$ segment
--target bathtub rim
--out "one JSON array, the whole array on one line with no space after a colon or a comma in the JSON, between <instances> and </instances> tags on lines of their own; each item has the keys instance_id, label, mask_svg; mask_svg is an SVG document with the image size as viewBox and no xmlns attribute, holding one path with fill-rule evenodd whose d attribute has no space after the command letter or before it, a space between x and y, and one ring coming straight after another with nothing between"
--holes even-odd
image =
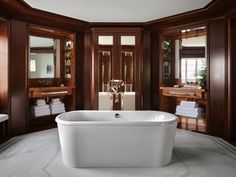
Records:
<instances>
[{"instance_id":1,"label":"bathtub rim","mask_svg":"<svg viewBox=\"0 0 236 177\"><path fill-rule=\"evenodd\" d=\"M57 123L57 124L69 126L113 126L142 126L146 125L151 126L176 126L176 125L178 121L178 116L175 115L171 113L161 111L145 110L137 110L133 111L121 110L114 111L116 110L74 110L76 111L71 111L63 113L59 115L55 118L55 120ZM147 120L142 120L138 121L132 120L120 121L118 118L118 121L115 121L115 119L112 121L101 120L99 121L70 121L62 120L61 117L66 114L71 113L75 113L79 112L115 112L113 113L120 112L155 112L165 114L170 116L172 118L171 119L167 121Z\"/></svg>"}]
</instances>

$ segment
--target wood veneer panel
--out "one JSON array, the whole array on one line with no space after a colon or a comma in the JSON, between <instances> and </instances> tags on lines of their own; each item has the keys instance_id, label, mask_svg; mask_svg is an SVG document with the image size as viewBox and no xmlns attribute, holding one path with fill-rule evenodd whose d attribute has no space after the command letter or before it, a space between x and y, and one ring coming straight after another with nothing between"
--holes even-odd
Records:
<instances>
[{"instance_id":1,"label":"wood veneer panel","mask_svg":"<svg viewBox=\"0 0 236 177\"><path fill-rule=\"evenodd\" d=\"M211 22L209 26L209 82L209 116L210 114L209 121L209 133L215 136L224 137L224 131L226 123L227 117L226 106L227 100L226 89L226 67L227 63L226 58L226 41L225 20L216 20L218 21Z\"/></svg>"},{"instance_id":2,"label":"wood veneer panel","mask_svg":"<svg viewBox=\"0 0 236 177\"><path fill-rule=\"evenodd\" d=\"M9 101L8 100L9 96L8 91L8 23L6 22L2 22L0 21L0 60L0 99L0 112L3 113L8 113L8 105Z\"/></svg>"},{"instance_id":3,"label":"wood veneer panel","mask_svg":"<svg viewBox=\"0 0 236 177\"><path fill-rule=\"evenodd\" d=\"M160 43L159 36L159 31L152 31L151 36L151 72L151 109L156 110L160 109L159 108L159 92L160 94L159 88L160 84L159 86L159 41Z\"/></svg>"},{"instance_id":4,"label":"wood veneer panel","mask_svg":"<svg viewBox=\"0 0 236 177\"><path fill-rule=\"evenodd\" d=\"M27 126L28 112L28 104L27 97L28 99L27 88L27 59L26 55L27 39L27 26L25 22L16 20L12 20L11 23L10 47L10 61L9 66L10 92L11 118L10 116L11 122L11 135L15 135L20 133L25 132Z\"/></svg>"},{"instance_id":5,"label":"wood veneer panel","mask_svg":"<svg viewBox=\"0 0 236 177\"><path fill-rule=\"evenodd\" d=\"M234 19L233 21L232 19L231 33L232 37L231 35L231 106L230 104L231 108L231 133L230 131L231 136L231 140L235 142L236 142L236 107L236 69L235 71L236 63L236 19Z\"/></svg>"},{"instance_id":6,"label":"wood veneer panel","mask_svg":"<svg viewBox=\"0 0 236 177\"><path fill-rule=\"evenodd\" d=\"M84 43L84 52L85 50L84 57L84 67L83 71L84 75L83 80L83 87L84 109L91 110L89 109L93 109L94 94L94 90L93 75L93 67L92 69L93 61L93 57L92 53L93 53L92 37L92 33L91 31L87 31L85 32Z\"/></svg>"},{"instance_id":7,"label":"wood veneer panel","mask_svg":"<svg viewBox=\"0 0 236 177\"><path fill-rule=\"evenodd\" d=\"M142 39L143 47L143 83L143 109L150 110L151 108L151 32L149 31L144 31L142 37L143 35L143 41Z\"/></svg>"},{"instance_id":8,"label":"wood veneer panel","mask_svg":"<svg viewBox=\"0 0 236 177\"><path fill-rule=\"evenodd\" d=\"M76 35L76 40L77 48L76 46L75 65L75 75L76 81L75 79L76 91L76 109L84 109L84 102L86 102L84 98L85 93L84 92L84 85L85 85L89 83L86 82L86 84L84 83L84 79L85 75L84 72L85 54L84 46L85 42L85 33L83 32L78 32Z\"/></svg>"}]
</instances>

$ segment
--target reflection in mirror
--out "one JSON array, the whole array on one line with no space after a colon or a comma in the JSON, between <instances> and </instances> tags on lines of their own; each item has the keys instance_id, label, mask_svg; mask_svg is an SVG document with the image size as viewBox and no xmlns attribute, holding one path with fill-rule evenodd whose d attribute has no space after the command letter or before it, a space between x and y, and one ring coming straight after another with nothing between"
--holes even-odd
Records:
<instances>
[{"instance_id":1,"label":"reflection in mirror","mask_svg":"<svg viewBox=\"0 0 236 177\"><path fill-rule=\"evenodd\" d=\"M121 71L122 79L124 82L125 83L123 101L123 109L126 110L135 110L135 92L134 73L134 62L136 61L135 54L136 37L134 36L120 36L120 40L121 50L120 54L121 56Z\"/></svg>"},{"instance_id":2,"label":"reflection in mirror","mask_svg":"<svg viewBox=\"0 0 236 177\"><path fill-rule=\"evenodd\" d=\"M125 83L125 92L133 92L134 90L134 58L135 40L135 36L121 36L121 49L122 47L121 54L122 72L122 79Z\"/></svg>"},{"instance_id":3,"label":"reflection in mirror","mask_svg":"<svg viewBox=\"0 0 236 177\"><path fill-rule=\"evenodd\" d=\"M112 58L111 54L111 50L102 50L104 51L99 51L99 84L100 82L99 87L99 91L101 91L103 92L107 91L107 83L112 79L111 74L111 58Z\"/></svg>"},{"instance_id":4,"label":"reflection in mirror","mask_svg":"<svg viewBox=\"0 0 236 177\"><path fill-rule=\"evenodd\" d=\"M181 43L180 44L181 48L180 63L180 69L181 83L184 84L190 84L199 85L203 88L207 87L206 86L206 54L205 56L206 50L206 31L205 27L199 27L197 28L189 29L181 31L182 35Z\"/></svg>"},{"instance_id":5,"label":"reflection in mirror","mask_svg":"<svg viewBox=\"0 0 236 177\"><path fill-rule=\"evenodd\" d=\"M107 85L108 81L112 79L112 50L113 40L113 36L98 36L98 43L99 47L98 52L99 72L99 91L102 92L106 92L107 90Z\"/></svg>"},{"instance_id":6,"label":"reflection in mirror","mask_svg":"<svg viewBox=\"0 0 236 177\"><path fill-rule=\"evenodd\" d=\"M98 38L98 70L99 97L99 101L98 106L99 104L99 110L108 110L112 109L112 104L111 95L108 94L108 83L112 78L112 61L113 55L112 51L113 47L113 36L107 36L99 35Z\"/></svg>"},{"instance_id":7,"label":"reflection in mirror","mask_svg":"<svg viewBox=\"0 0 236 177\"><path fill-rule=\"evenodd\" d=\"M43 37L31 36L29 38L29 51L30 49L29 56L29 78L59 78L60 76L60 40L58 39L47 38Z\"/></svg>"}]
</instances>

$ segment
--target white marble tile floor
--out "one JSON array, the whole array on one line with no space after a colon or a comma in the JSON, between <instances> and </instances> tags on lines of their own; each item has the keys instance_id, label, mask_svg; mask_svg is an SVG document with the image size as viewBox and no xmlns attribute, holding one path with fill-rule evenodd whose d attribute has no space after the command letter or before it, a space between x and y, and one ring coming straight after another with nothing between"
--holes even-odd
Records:
<instances>
[{"instance_id":1,"label":"white marble tile floor","mask_svg":"<svg viewBox=\"0 0 236 177\"><path fill-rule=\"evenodd\" d=\"M53 129L44 131L25 135L14 138L0 146L0 177L236 177L236 148L227 143L221 139L205 135L189 132L182 130L177 130L173 154L171 163L167 166L159 168L79 168L71 168L63 164L61 154L57 129Z\"/></svg>"}]
</instances>

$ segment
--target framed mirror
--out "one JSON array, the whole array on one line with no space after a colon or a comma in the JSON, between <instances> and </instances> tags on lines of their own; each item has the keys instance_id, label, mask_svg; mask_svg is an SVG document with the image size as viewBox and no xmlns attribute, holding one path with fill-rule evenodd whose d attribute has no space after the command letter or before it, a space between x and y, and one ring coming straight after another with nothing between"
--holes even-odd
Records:
<instances>
[{"instance_id":1,"label":"framed mirror","mask_svg":"<svg viewBox=\"0 0 236 177\"><path fill-rule=\"evenodd\" d=\"M74 85L74 68L75 46L74 40L75 42L75 37L74 33L68 31L64 31L46 28L44 28L37 26L29 26L28 45L28 70L29 86L59 86L63 85L66 86L70 85Z\"/></svg>"},{"instance_id":2,"label":"framed mirror","mask_svg":"<svg viewBox=\"0 0 236 177\"><path fill-rule=\"evenodd\" d=\"M29 38L29 70L28 68L29 74L29 78L60 78L60 39L49 38L30 35Z\"/></svg>"}]
</instances>

